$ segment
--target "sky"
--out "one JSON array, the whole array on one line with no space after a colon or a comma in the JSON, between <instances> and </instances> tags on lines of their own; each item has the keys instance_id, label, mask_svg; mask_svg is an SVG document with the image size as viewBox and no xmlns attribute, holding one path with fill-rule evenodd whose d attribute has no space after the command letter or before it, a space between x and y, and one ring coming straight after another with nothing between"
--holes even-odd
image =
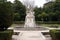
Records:
<instances>
[{"instance_id":1,"label":"sky","mask_svg":"<svg viewBox=\"0 0 60 40\"><path fill-rule=\"evenodd\" d=\"M42 7L43 7L43 6L46 2L46 0L34 0L35 2L35 6ZM13 0L7 0L13 2L15 1ZM20 0L22 2L25 0Z\"/></svg>"}]
</instances>

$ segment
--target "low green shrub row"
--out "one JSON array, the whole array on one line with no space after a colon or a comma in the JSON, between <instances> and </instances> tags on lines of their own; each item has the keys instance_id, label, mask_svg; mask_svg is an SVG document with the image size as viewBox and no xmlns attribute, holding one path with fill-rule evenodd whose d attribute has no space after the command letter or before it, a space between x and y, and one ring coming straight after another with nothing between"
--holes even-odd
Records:
<instances>
[{"instance_id":1,"label":"low green shrub row","mask_svg":"<svg viewBox=\"0 0 60 40\"><path fill-rule=\"evenodd\" d=\"M52 40L60 40L60 30L50 30L50 34L52 38Z\"/></svg>"},{"instance_id":2,"label":"low green shrub row","mask_svg":"<svg viewBox=\"0 0 60 40\"><path fill-rule=\"evenodd\" d=\"M14 24L24 24L25 21L14 21Z\"/></svg>"},{"instance_id":3,"label":"low green shrub row","mask_svg":"<svg viewBox=\"0 0 60 40\"><path fill-rule=\"evenodd\" d=\"M36 21L37 24L60 24L60 21Z\"/></svg>"},{"instance_id":4,"label":"low green shrub row","mask_svg":"<svg viewBox=\"0 0 60 40\"><path fill-rule=\"evenodd\" d=\"M3 31L0 31L0 40L12 40L12 38L13 30L7 30Z\"/></svg>"},{"instance_id":5,"label":"low green shrub row","mask_svg":"<svg viewBox=\"0 0 60 40\"><path fill-rule=\"evenodd\" d=\"M60 24L60 21L42 21L44 22L40 21L36 21L37 24ZM15 24L24 24L25 21L14 21Z\"/></svg>"}]
</instances>

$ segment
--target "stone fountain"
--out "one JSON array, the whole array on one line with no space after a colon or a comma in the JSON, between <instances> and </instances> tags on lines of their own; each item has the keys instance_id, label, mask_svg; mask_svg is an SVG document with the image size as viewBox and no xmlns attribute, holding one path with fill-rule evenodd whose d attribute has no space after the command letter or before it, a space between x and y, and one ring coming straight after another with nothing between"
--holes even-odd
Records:
<instances>
[{"instance_id":1,"label":"stone fountain","mask_svg":"<svg viewBox=\"0 0 60 40\"><path fill-rule=\"evenodd\" d=\"M18 40L45 40L45 38L41 32L37 31L34 30L34 32L32 30L30 32L29 29L31 29L31 28L36 28L36 24L35 24L35 16L34 16L34 12L33 9L34 9L34 5L31 4L34 4L34 2L31 0L28 1L28 0L25 0L25 3L24 3L26 7L26 18L25 18L25 25L24 25L24 28L27 28L28 30L25 31L25 30L20 33L19 36L20 38L18 38ZM27 1L27 2L26 1ZM31 3L30 3L31 2Z\"/></svg>"},{"instance_id":2,"label":"stone fountain","mask_svg":"<svg viewBox=\"0 0 60 40\"><path fill-rule=\"evenodd\" d=\"M34 11L33 10L34 9L34 5L33 4L35 3L33 1L30 0L28 1L26 0L24 4L25 4L26 7L26 18L25 18L25 24L24 27L35 27L35 16L34 16ZM32 2L30 3L30 2ZM27 2L26 2L27 1ZM30 1L30 2L29 1Z\"/></svg>"}]
</instances>

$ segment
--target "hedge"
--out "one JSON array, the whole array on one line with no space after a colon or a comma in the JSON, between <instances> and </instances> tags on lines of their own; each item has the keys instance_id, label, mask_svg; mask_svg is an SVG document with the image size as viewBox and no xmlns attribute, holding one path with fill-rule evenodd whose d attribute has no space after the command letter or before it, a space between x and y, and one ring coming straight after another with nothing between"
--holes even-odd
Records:
<instances>
[{"instance_id":1,"label":"hedge","mask_svg":"<svg viewBox=\"0 0 60 40\"><path fill-rule=\"evenodd\" d=\"M13 30L8 30L4 31L0 31L0 40L12 40L12 38Z\"/></svg>"},{"instance_id":2,"label":"hedge","mask_svg":"<svg viewBox=\"0 0 60 40\"><path fill-rule=\"evenodd\" d=\"M36 21L37 24L60 24L60 21L42 21L44 22L40 21Z\"/></svg>"},{"instance_id":3,"label":"hedge","mask_svg":"<svg viewBox=\"0 0 60 40\"><path fill-rule=\"evenodd\" d=\"M50 34L52 38L52 40L60 40L60 30L50 30Z\"/></svg>"},{"instance_id":4,"label":"hedge","mask_svg":"<svg viewBox=\"0 0 60 40\"><path fill-rule=\"evenodd\" d=\"M60 24L60 21L42 21L44 22L40 21L36 21L37 24ZM15 24L24 24L25 21L14 21Z\"/></svg>"},{"instance_id":5,"label":"hedge","mask_svg":"<svg viewBox=\"0 0 60 40\"><path fill-rule=\"evenodd\" d=\"M25 21L14 21L14 24L24 24Z\"/></svg>"}]
</instances>

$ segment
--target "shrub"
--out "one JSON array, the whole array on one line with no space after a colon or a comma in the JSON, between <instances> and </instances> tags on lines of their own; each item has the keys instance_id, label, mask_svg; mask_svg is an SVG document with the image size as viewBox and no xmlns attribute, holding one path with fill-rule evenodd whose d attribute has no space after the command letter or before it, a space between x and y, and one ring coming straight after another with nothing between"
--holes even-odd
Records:
<instances>
[{"instance_id":1,"label":"shrub","mask_svg":"<svg viewBox=\"0 0 60 40\"><path fill-rule=\"evenodd\" d=\"M60 24L60 21L42 21L44 22L40 21L36 21L37 24Z\"/></svg>"},{"instance_id":2,"label":"shrub","mask_svg":"<svg viewBox=\"0 0 60 40\"><path fill-rule=\"evenodd\" d=\"M24 21L14 21L14 24L24 24Z\"/></svg>"},{"instance_id":3,"label":"shrub","mask_svg":"<svg viewBox=\"0 0 60 40\"><path fill-rule=\"evenodd\" d=\"M52 38L52 40L60 40L60 30L50 30L50 34Z\"/></svg>"},{"instance_id":4,"label":"shrub","mask_svg":"<svg viewBox=\"0 0 60 40\"><path fill-rule=\"evenodd\" d=\"M5 30L12 24L13 20L13 14L12 7L10 2L5 2L7 3L0 3L0 31L3 30Z\"/></svg>"},{"instance_id":5,"label":"shrub","mask_svg":"<svg viewBox=\"0 0 60 40\"><path fill-rule=\"evenodd\" d=\"M8 30L4 31L0 31L0 40L12 40L12 38L13 30Z\"/></svg>"}]
</instances>

